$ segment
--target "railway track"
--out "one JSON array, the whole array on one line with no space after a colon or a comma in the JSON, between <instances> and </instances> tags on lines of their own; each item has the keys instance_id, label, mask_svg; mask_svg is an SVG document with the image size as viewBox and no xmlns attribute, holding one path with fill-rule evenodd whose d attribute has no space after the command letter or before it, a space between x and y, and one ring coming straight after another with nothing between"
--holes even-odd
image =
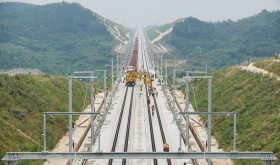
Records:
<instances>
[{"instance_id":1,"label":"railway track","mask_svg":"<svg viewBox=\"0 0 280 165\"><path fill-rule=\"evenodd\" d=\"M156 150L154 138L153 127L152 123L151 114L150 106L151 105L147 104L149 120L149 124L151 136L152 148L153 152L156 152ZM153 98L156 109L157 117L159 126L160 128L161 136L163 144L166 143L166 140L162 124L158 108L157 103L154 95ZM142 55L143 67L144 67L146 63L146 68L143 68L145 70L148 72L149 72L149 70L147 62L146 57L144 59L144 48L143 43L141 43L142 49ZM146 98L148 98L148 93L147 86L145 83ZM167 164L170 165L172 164L170 159L167 159ZM158 163L157 159L154 159L154 164L157 165Z\"/></svg>"},{"instance_id":2,"label":"railway track","mask_svg":"<svg viewBox=\"0 0 280 165\"><path fill-rule=\"evenodd\" d=\"M129 137L130 129L131 116L132 112L133 95L134 91L134 87L132 87L132 92L130 104L129 113L127 125L127 127L125 141L124 152L127 152L128 146ZM123 159L122 161L122 165L125 165L126 163L126 159Z\"/></svg>"},{"instance_id":3,"label":"railway track","mask_svg":"<svg viewBox=\"0 0 280 165\"><path fill-rule=\"evenodd\" d=\"M195 140L199 147L201 151L201 152L205 152L206 151L206 147L200 139L198 133L197 135L197 130L196 132L195 128L191 122L189 122L189 126L192 134L193 135ZM184 112L180 104L176 98L175 97L175 102L180 112ZM197 159L194 159L192 160L195 165L198 165L198 163ZM182 137L185 144L186 144L185 137ZM213 161L211 159L211 165L215 165ZM186 120L186 115L182 115L185 120Z\"/></svg>"},{"instance_id":4,"label":"railway track","mask_svg":"<svg viewBox=\"0 0 280 165\"><path fill-rule=\"evenodd\" d=\"M154 102L157 115L157 117L160 128L161 135L163 143L166 143L166 140L162 124L158 108L155 96L154 94L153 97ZM172 164L170 159L167 159L167 161L168 165L171 165Z\"/></svg>"},{"instance_id":5,"label":"railway track","mask_svg":"<svg viewBox=\"0 0 280 165\"><path fill-rule=\"evenodd\" d=\"M151 138L152 150L154 152L156 152L155 140L154 135L152 120L151 115L150 107L148 103L147 102L148 114L149 122L150 134ZM145 83L146 98L148 98L147 86ZM157 159L153 159L154 165L157 165L158 163Z\"/></svg>"},{"instance_id":6,"label":"railway track","mask_svg":"<svg viewBox=\"0 0 280 165\"><path fill-rule=\"evenodd\" d=\"M111 150L111 152L115 152L118 141L119 134L123 117L124 112L125 108L125 104L127 103L127 95L129 87L127 87L126 90L120 114L116 130L113 143ZM130 128L130 124L132 111L133 95L134 91L134 87L132 87L132 90L130 100L129 111L127 125L126 131L125 142L123 151L126 152L127 152L129 139ZM108 163L108 165L112 165L113 161L113 159L110 159ZM126 163L126 159L123 159L122 162L123 165L127 164Z\"/></svg>"}]
</instances>

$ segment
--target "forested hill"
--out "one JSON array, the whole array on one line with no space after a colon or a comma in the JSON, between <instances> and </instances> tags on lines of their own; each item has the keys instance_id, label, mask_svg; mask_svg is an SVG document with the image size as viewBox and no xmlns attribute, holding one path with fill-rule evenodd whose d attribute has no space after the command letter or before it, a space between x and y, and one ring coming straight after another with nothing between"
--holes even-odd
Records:
<instances>
[{"instance_id":1,"label":"forested hill","mask_svg":"<svg viewBox=\"0 0 280 165\"><path fill-rule=\"evenodd\" d=\"M280 76L280 55L278 59L272 58L257 61L252 65L260 69L264 69L270 73L276 74L274 75L258 73L241 69L249 66L233 66L221 69L210 74L213 78L212 89L212 112L237 112L237 149L239 152L246 151L273 151L276 156L280 158L280 92L280 81L274 76ZM231 116L220 123L216 125L224 116L214 115L212 117L213 128L212 132L218 142L220 147L229 152L233 149L233 117ZM207 95L208 90L207 85L207 81L201 80L195 90L190 90L189 96L193 106L197 105L197 110L203 112L207 111L208 100ZM234 160L235 165L262 165L262 163L258 160ZM204 122L207 120L207 116L202 117ZM279 165L280 161L278 160L275 164ZM184 93L185 89L181 88Z\"/></svg>"},{"instance_id":2,"label":"forested hill","mask_svg":"<svg viewBox=\"0 0 280 165\"><path fill-rule=\"evenodd\" d=\"M187 66L196 69L204 65L206 60L209 59L211 67L216 69L224 67L224 66L238 64L246 60L271 56L276 52L280 52L280 11L269 12L264 10L257 15L234 22L230 20L214 23L208 22L204 22L192 17L188 18L182 19L175 24L172 32L161 40L165 45L167 44L171 49L170 54L175 55L179 58L182 58L188 60ZM200 57L200 49L202 54Z\"/></svg>"},{"instance_id":3,"label":"forested hill","mask_svg":"<svg viewBox=\"0 0 280 165\"><path fill-rule=\"evenodd\" d=\"M0 3L0 69L8 69L17 67L30 68L36 68L48 73L57 74L66 73L70 73L75 70L92 70L98 67L103 67L112 56L112 47L116 45L117 41L113 37L107 29L100 17L96 14L76 3L67 3L63 2L41 6L18 3Z\"/></svg>"},{"instance_id":4,"label":"forested hill","mask_svg":"<svg viewBox=\"0 0 280 165\"><path fill-rule=\"evenodd\" d=\"M23 151L41 152L43 149L42 145L43 139L42 133L43 127L43 112L68 112L68 79L64 76L52 76L48 74L38 75L24 74L20 74L13 76L9 76L6 74L1 74L0 77L0 142L1 145L0 150L0 159L4 156L7 151ZM47 144L48 150L53 149L58 142L66 133L68 129L52 117L47 117ZM79 112L83 109L84 103L88 105L90 101L90 93L86 94L81 86L81 82L73 79L73 111ZM33 161L29 160L20 161L19 165L35 165L42 164L43 160L39 160ZM67 123L69 119L65 116L55 116L63 123ZM95 88L100 88L97 81ZM3 161L0 161L0 165L4 165ZM77 119L77 115L73 117ZM85 101L85 95L87 96Z\"/></svg>"}]
</instances>

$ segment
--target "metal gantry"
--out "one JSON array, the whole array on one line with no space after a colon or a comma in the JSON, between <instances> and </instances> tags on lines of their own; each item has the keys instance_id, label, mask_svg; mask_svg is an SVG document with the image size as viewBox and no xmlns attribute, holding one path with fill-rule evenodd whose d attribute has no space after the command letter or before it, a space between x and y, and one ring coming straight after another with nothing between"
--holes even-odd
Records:
<instances>
[{"instance_id":1,"label":"metal gantry","mask_svg":"<svg viewBox=\"0 0 280 165\"><path fill-rule=\"evenodd\" d=\"M176 72L179 71L183 71L179 69L180 70L176 70L176 66L175 69L173 71L173 121L177 120L176 119L175 110L175 98L176 100L175 93L175 86Z\"/></svg>"},{"instance_id":2,"label":"metal gantry","mask_svg":"<svg viewBox=\"0 0 280 165\"><path fill-rule=\"evenodd\" d=\"M233 140L234 138L233 148L232 152L237 152L236 147L236 134L237 136L236 131L236 114L238 113L234 112L180 112L180 114L189 115L187 116L192 115L209 115L207 116L212 115L233 115L234 117L234 128L233 137L234 135ZM208 132L208 139L210 135L211 138L211 134L210 133L212 132ZM211 146L209 142L208 148L208 150ZM212 127L208 125L208 127L212 128ZM188 128L187 126L186 130ZM187 148L189 148L188 146ZM209 150L208 151L209 153Z\"/></svg>"},{"instance_id":3,"label":"metal gantry","mask_svg":"<svg viewBox=\"0 0 280 165\"><path fill-rule=\"evenodd\" d=\"M23 160L30 159L28 160L49 159L168 159L166 158L173 159L257 159L262 161L266 165L272 165L277 159L272 152L76 152L74 153L66 152L12 152L7 152L5 156L1 159L7 165L16 165L19 160Z\"/></svg>"},{"instance_id":4,"label":"metal gantry","mask_svg":"<svg viewBox=\"0 0 280 165\"><path fill-rule=\"evenodd\" d=\"M47 150L46 135L47 137L46 130L47 130L46 125L46 120L47 115L91 115L95 114L100 115L100 112L43 112L43 133L44 139L43 137L44 148L42 152L45 153L49 152ZM69 145L71 145L72 141L71 144L69 140ZM99 122L99 127L101 123L100 124L100 119ZM72 129L72 124L71 127ZM100 147L100 142L99 145Z\"/></svg>"},{"instance_id":5,"label":"metal gantry","mask_svg":"<svg viewBox=\"0 0 280 165\"><path fill-rule=\"evenodd\" d=\"M95 71L89 71L91 73L91 76L68 76L69 82L69 116L69 152L72 152L72 144L71 146L72 140L72 106L72 79L90 79L92 80L98 77L94 76L92 76L94 72ZM94 130L93 115L91 115L91 148L91 152L94 142ZM94 112L94 101L93 94L94 92L93 83L91 83L91 112ZM69 159L69 165L72 165L72 161L73 160ZM88 71L84 71L84 72L88 72ZM78 72L77 72L75 73L80 73ZM80 72L82 72L81 70Z\"/></svg>"},{"instance_id":6,"label":"metal gantry","mask_svg":"<svg viewBox=\"0 0 280 165\"><path fill-rule=\"evenodd\" d=\"M95 71L75 71L74 74L90 74L91 78L79 78L82 79L90 79L91 83L90 83L91 99L90 103L91 105L91 111L93 114L94 110L94 87L93 82L94 78L98 78L97 77L93 77L93 73L94 75ZM94 122L93 115L90 116L91 120L91 142L90 151L92 151L93 146L95 142L94 135ZM69 112L70 112L70 92L71 94L71 98L72 96L72 86L71 86L71 93L70 91L69 89ZM70 90L70 79L69 77L69 88ZM71 106L71 113L72 111L72 104ZM71 99L71 105L72 103L72 98ZM74 77L72 76L70 77L72 78ZM80 77L84 77L86 76L82 76ZM71 85L72 85L72 83L71 81ZM69 135L70 137L70 134ZM69 149L70 151L70 148Z\"/></svg>"},{"instance_id":7,"label":"metal gantry","mask_svg":"<svg viewBox=\"0 0 280 165\"><path fill-rule=\"evenodd\" d=\"M189 79L208 79L208 113L209 111L208 118L208 130L207 128L208 136L208 143L210 147L208 147L208 152L211 152L211 118L212 107L211 106L212 102L211 100L212 82L212 76L184 76L187 82L188 80ZM186 84L186 113L187 111L186 118L186 144L188 149L189 143L189 120L188 107L189 103L187 95L189 86L188 85L188 81ZM208 159L208 165L211 165L211 159Z\"/></svg>"}]
</instances>

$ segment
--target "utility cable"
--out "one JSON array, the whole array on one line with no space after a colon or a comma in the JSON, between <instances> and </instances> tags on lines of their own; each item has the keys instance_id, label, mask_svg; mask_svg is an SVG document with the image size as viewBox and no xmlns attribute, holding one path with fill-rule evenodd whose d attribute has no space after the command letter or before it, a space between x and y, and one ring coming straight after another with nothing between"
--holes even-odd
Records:
<instances>
[{"instance_id":1,"label":"utility cable","mask_svg":"<svg viewBox=\"0 0 280 165\"><path fill-rule=\"evenodd\" d=\"M83 93L84 91L85 93L84 89L81 78L80 80Z\"/></svg>"},{"instance_id":2,"label":"utility cable","mask_svg":"<svg viewBox=\"0 0 280 165\"><path fill-rule=\"evenodd\" d=\"M87 92L88 88L86 88L86 89L85 93L86 91L85 96L83 105L82 112L84 110L86 101L87 99Z\"/></svg>"},{"instance_id":3,"label":"utility cable","mask_svg":"<svg viewBox=\"0 0 280 165\"><path fill-rule=\"evenodd\" d=\"M194 92L195 87L192 87L193 91L194 98L195 102L196 110L195 108L196 112L198 112L197 107L196 99L195 94L195 90Z\"/></svg>"}]
</instances>

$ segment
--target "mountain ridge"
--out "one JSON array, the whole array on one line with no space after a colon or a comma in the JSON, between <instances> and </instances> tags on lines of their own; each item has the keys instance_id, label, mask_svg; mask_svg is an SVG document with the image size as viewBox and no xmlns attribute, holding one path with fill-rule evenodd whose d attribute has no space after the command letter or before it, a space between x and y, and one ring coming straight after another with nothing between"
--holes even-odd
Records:
<instances>
[{"instance_id":1,"label":"mountain ridge","mask_svg":"<svg viewBox=\"0 0 280 165\"><path fill-rule=\"evenodd\" d=\"M262 12L256 15L236 21L236 22L229 20L221 22L205 22L193 17L190 17L177 20L174 25L172 32L162 38L159 42L170 50L165 56L170 57L175 56L179 59L184 59L190 61L184 64L187 65L190 70L198 70L205 66L206 61L213 71L227 66L239 64L244 61L253 60L260 58L265 58L270 56L276 52L280 52L280 12L279 10L271 12L264 10ZM154 37L150 35L151 39Z\"/></svg>"},{"instance_id":2,"label":"mountain ridge","mask_svg":"<svg viewBox=\"0 0 280 165\"><path fill-rule=\"evenodd\" d=\"M76 70L87 70L93 68L104 68L104 66L115 54L112 49L119 43L107 29L103 22L102 17L88 9L83 8L82 6L76 3L66 3L66 2L50 4L41 6L18 3L0 3L0 8L8 8L0 11L0 28L3 29L0 33L0 69L4 70L21 67L39 69L46 73L57 74L70 73ZM14 8L13 11L7 9ZM87 63L90 65L83 65Z\"/></svg>"}]
</instances>

